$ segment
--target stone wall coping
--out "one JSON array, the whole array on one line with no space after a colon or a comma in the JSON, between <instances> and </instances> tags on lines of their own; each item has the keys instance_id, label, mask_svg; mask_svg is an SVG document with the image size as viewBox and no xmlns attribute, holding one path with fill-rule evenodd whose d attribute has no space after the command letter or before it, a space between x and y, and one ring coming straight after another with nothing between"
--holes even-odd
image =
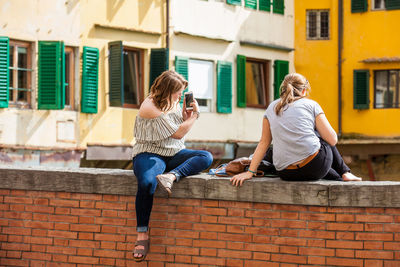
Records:
<instances>
[{"instance_id":1,"label":"stone wall coping","mask_svg":"<svg viewBox=\"0 0 400 267\"><path fill-rule=\"evenodd\" d=\"M311 205L331 207L400 207L400 182L388 181L339 182L335 181L295 182L287 182L277 178L254 178L245 182L242 187L235 187L230 184L229 177L218 177L203 173L183 179L174 185L172 197L177 198L207 199L214 200L239 201L265 203L301 205ZM7 189L84 193L128 195L136 195L137 183L133 172L129 170L89 168L79 168L75 169L61 168L37 167L28 168L9 166L0 166L0 189ZM162 197L168 197L161 190L157 189L155 196Z\"/></svg>"}]
</instances>

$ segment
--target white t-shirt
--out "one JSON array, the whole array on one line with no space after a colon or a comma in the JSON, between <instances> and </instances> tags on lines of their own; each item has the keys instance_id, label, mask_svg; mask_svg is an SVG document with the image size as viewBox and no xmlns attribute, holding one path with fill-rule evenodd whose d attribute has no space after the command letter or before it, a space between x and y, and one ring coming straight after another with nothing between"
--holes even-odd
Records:
<instances>
[{"instance_id":1,"label":"white t-shirt","mask_svg":"<svg viewBox=\"0 0 400 267\"><path fill-rule=\"evenodd\" d=\"M306 98L302 98L284 107L280 115L276 115L275 108L280 99L273 101L268 107L264 115L264 117L268 119L270 126L272 136L273 148L273 161L275 168L279 171L284 169L296 162L300 161L317 152L320 148L320 144L319 135L315 128L315 118L320 114L324 112L318 103L312 100Z\"/></svg>"}]
</instances>

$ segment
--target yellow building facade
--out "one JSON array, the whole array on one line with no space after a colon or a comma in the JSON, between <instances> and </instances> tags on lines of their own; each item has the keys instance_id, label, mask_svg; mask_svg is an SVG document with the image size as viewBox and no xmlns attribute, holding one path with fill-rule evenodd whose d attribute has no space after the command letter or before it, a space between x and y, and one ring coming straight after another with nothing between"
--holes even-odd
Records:
<instances>
[{"instance_id":1,"label":"yellow building facade","mask_svg":"<svg viewBox=\"0 0 400 267\"><path fill-rule=\"evenodd\" d=\"M303 0L295 2L295 70L307 77L312 87L311 97L320 103L333 127L339 132L342 137L350 137L361 136L380 139L395 138L400 136L400 94L399 88L400 78L400 36L397 32L400 19L400 5L398 1L388 0L354 0L350 1L332 0Z\"/></svg>"}]
</instances>

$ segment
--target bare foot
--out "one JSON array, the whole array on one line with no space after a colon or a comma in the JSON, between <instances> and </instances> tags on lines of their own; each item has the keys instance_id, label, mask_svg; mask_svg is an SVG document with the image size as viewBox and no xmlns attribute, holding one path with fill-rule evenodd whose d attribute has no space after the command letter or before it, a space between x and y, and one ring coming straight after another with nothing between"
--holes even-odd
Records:
<instances>
[{"instance_id":1,"label":"bare foot","mask_svg":"<svg viewBox=\"0 0 400 267\"><path fill-rule=\"evenodd\" d=\"M358 177L349 172L347 172L342 175L343 181L362 181L362 178L360 177Z\"/></svg>"},{"instance_id":2,"label":"bare foot","mask_svg":"<svg viewBox=\"0 0 400 267\"><path fill-rule=\"evenodd\" d=\"M139 232L137 236L137 241L142 240L147 240L149 238L148 233L144 232ZM144 255L138 253L134 253L134 258L140 258ZM140 245L136 246L135 245L135 250L138 249L144 249L144 246Z\"/></svg>"}]
</instances>

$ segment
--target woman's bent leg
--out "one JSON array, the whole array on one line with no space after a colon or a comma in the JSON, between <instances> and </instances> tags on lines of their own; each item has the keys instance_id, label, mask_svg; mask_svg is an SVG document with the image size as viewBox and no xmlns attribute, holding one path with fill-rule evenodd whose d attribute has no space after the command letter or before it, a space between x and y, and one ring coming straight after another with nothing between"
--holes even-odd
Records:
<instances>
[{"instance_id":1,"label":"woman's bent leg","mask_svg":"<svg viewBox=\"0 0 400 267\"><path fill-rule=\"evenodd\" d=\"M197 150L183 149L175 155L168 160L167 167L167 171L174 174L179 182L180 178L196 174L208 168L212 164L213 158L211 154L207 151Z\"/></svg>"},{"instance_id":2,"label":"woman's bent leg","mask_svg":"<svg viewBox=\"0 0 400 267\"><path fill-rule=\"evenodd\" d=\"M156 176L164 172L166 167L166 164L162 157L158 155L150 153L139 153L133 160L133 170L138 182L138 188L135 205L136 209L137 223L137 232L147 232L148 230L149 221L153 203L153 196L157 186Z\"/></svg>"}]
</instances>

